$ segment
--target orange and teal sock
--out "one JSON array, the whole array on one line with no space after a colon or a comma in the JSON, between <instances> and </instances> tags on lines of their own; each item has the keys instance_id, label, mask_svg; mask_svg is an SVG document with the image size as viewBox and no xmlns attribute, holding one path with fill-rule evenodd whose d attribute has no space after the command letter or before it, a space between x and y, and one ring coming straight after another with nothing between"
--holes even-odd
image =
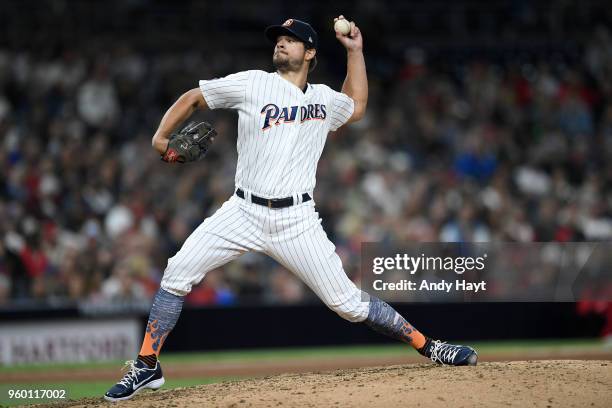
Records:
<instances>
[{"instance_id":1,"label":"orange and teal sock","mask_svg":"<svg viewBox=\"0 0 612 408\"><path fill-rule=\"evenodd\" d=\"M154 298L149 317L146 330L138 359L146 364L150 368L155 367L164 342L170 332L174 327L181 313L184 297L175 295L160 288Z\"/></svg>"},{"instance_id":2,"label":"orange and teal sock","mask_svg":"<svg viewBox=\"0 0 612 408\"><path fill-rule=\"evenodd\" d=\"M421 333L409 323L396 311L388 304L374 296L370 295L370 304L368 316L364 322L368 326L374 330L382 334L409 344L422 354L426 348L429 339Z\"/></svg>"}]
</instances>

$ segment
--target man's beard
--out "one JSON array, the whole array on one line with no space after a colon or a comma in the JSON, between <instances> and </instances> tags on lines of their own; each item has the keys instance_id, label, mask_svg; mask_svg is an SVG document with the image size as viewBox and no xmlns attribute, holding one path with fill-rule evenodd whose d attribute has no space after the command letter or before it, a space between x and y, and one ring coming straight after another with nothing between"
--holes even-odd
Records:
<instances>
[{"instance_id":1,"label":"man's beard","mask_svg":"<svg viewBox=\"0 0 612 408\"><path fill-rule=\"evenodd\" d=\"M277 54L273 56L273 64L276 69L280 72L296 72L300 71L302 67L304 62L296 60L291 61L286 55Z\"/></svg>"}]
</instances>

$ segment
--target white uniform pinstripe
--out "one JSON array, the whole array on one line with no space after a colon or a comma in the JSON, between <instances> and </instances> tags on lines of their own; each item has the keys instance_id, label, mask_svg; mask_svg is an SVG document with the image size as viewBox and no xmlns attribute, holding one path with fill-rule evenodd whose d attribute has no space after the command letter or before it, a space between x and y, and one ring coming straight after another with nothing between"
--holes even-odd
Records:
<instances>
[{"instance_id":1,"label":"white uniform pinstripe","mask_svg":"<svg viewBox=\"0 0 612 408\"><path fill-rule=\"evenodd\" d=\"M368 302L361 302L361 292L347 277L333 245L324 231L312 200L302 203L301 193L312 194L315 184L316 167L329 131L334 131L349 119L354 109L353 102L348 96L332 90L325 85L307 85L306 93L277 74L260 71L244 71L223 78L200 82L200 88L210 109L224 108L235 109L239 111L237 148L238 158L235 185L246 192L245 199L233 196L213 215L205 220L187 239L178 253L169 260L161 285L166 291L183 296L210 271L249 251L266 253L294 273L314 291L325 304L349 321L363 321L368 315ZM283 198L292 196L297 204L286 208L273 209L249 202L251 194L266 198Z\"/></svg>"}]
</instances>

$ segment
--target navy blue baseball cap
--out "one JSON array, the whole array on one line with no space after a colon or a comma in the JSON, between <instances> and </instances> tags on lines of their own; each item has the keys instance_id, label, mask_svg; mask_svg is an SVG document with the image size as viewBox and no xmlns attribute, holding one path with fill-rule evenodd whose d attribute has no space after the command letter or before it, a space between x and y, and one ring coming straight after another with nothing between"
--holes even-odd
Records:
<instances>
[{"instance_id":1,"label":"navy blue baseball cap","mask_svg":"<svg viewBox=\"0 0 612 408\"><path fill-rule=\"evenodd\" d=\"M270 42L276 43L277 37L284 35L288 35L297 38L305 44L307 48L317 48L318 44L318 35L311 25L300 20L294 19L288 19L281 25L273 25L266 28L264 33Z\"/></svg>"}]
</instances>

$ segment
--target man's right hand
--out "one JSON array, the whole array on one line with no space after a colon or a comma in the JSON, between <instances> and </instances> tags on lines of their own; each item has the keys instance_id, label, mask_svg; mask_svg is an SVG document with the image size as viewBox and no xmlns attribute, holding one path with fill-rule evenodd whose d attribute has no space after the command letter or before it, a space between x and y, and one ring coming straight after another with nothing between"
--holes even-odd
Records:
<instances>
[{"instance_id":1,"label":"man's right hand","mask_svg":"<svg viewBox=\"0 0 612 408\"><path fill-rule=\"evenodd\" d=\"M349 21L351 29L350 33L348 35L344 35L336 31L336 37L341 44L345 47L347 51L352 52L361 52L363 49L363 41L362 36L360 30L353 21ZM340 19L346 19L341 15L334 19L334 23Z\"/></svg>"}]
</instances>

